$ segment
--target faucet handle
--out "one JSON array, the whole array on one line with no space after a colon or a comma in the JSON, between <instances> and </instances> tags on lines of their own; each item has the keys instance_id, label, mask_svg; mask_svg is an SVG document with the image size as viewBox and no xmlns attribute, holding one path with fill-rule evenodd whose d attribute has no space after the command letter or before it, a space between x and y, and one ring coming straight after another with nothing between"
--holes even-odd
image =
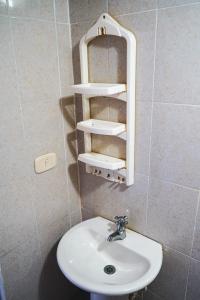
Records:
<instances>
[{"instance_id":1,"label":"faucet handle","mask_svg":"<svg viewBox=\"0 0 200 300\"><path fill-rule=\"evenodd\" d=\"M123 226L128 224L128 217L126 216L115 216L114 218L114 222L117 224L123 225Z\"/></svg>"}]
</instances>

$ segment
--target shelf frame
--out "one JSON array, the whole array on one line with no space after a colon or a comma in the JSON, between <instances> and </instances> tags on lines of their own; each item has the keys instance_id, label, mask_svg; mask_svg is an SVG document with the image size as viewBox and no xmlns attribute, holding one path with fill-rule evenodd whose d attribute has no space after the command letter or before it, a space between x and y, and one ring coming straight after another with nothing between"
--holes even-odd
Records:
<instances>
[{"instance_id":1,"label":"shelf frame","mask_svg":"<svg viewBox=\"0 0 200 300\"><path fill-rule=\"evenodd\" d=\"M126 138L125 136L126 144L126 185L129 186L134 183L134 165L135 131L135 81L136 59L136 40L134 34L128 30L123 27L108 14L107 13L103 13L96 22L81 39L79 44L80 54L81 78L81 83L85 84L89 83L88 56L88 43L92 40L98 36L105 35L112 35L120 37L125 39L127 44L127 69L126 67L127 72L126 76L127 80L126 85L126 92L119 93L117 98L127 103L126 118ZM89 96L82 94L83 120L90 119L90 111ZM91 152L91 135L88 133L84 133L85 152ZM86 171L90 172L91 168L86 163ZM122 99L119 98L123 95ZM113 95L114 98L117 95Z\"/></svg>"}]
</instances>

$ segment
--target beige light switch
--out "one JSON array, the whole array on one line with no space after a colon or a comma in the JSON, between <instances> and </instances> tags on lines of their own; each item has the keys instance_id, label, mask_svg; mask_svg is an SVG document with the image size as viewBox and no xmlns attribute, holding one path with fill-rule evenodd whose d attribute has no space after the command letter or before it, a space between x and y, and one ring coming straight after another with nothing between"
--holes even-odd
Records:
<instances>
[{"instance_id":1,"label":"beige light switch","mask_svg":"<svg viewBox=\"0 0 200 300\"><path fill-rule=\"evenodd\" d=\"M56 165L57 161L56 153L47 153L47 154L40 156L35 159L35 172L37 173L41 173L53 168Z\"/></svg>"}]
</instances>

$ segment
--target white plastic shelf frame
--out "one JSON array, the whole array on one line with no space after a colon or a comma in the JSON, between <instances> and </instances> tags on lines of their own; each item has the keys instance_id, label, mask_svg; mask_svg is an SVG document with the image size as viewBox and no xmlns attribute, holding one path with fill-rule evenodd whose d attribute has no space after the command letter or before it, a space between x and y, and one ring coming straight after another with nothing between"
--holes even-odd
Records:
<instances>
[{"instance_id":1,"label":"white plastic shelf frame","mask_svg":"<svg viewBox=\"0 0 200 300\"><path fill-rule=\"evenodd\" d=\"M75 93L82 94L83 114L83 121L77 124L77 129L82 130L84 134L85 153L79 154L78 159L86 164L86 171L106 178L109 180L117 182L124 183L128 186L132 185L134 182L134 154L135 132L135 77L136 55L136 40L133 33L124 28L107 13L103 13L98 20L82 38L79 45L80 50L81 84L71 86L71 90ZM127 83L89 83L88 56L88 43L95 38L103 35L114 35L125 39L127 44L127 60L126 73ZM106 96L115 98L126 102L127 107L126 112L126 124L90 119L90 105L89 100L91 96ZM116 158L98 153L92 152L91 143L91 133L106 135L118 136L126 141L126 160Z\"/></svg>"}]
</instances>

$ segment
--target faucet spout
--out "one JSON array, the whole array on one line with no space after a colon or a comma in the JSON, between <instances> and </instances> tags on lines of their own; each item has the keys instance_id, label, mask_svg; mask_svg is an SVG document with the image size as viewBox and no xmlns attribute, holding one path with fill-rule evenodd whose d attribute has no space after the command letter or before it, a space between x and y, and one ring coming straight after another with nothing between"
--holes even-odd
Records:
<instances>
[{"instance_id":1,"label":"faucet spout","mask_svg":"<svg viewBox=\"0 0 200 300\"><path fill-rule=\"evenodd\" d=\"M115 231L115 232L109 235L107 239L109 242L118 240L122 240L125 239L126 235L126 231L121 232Z\"/></svg>"},{"instance_id":2,"label":"faucet spout","mask_svg":"<svg viewBox=\"0 0 200 300\"><path fill-rule=\"evenodd\" d=\"M107 239L109 242L118 240L122 240L125 239L126 235L126 230L125 225L128 224L128 220L127 216L115 216L114 221L116 223L117 229L116 231L109 235Z\"/></svg>"}]
</instances>

